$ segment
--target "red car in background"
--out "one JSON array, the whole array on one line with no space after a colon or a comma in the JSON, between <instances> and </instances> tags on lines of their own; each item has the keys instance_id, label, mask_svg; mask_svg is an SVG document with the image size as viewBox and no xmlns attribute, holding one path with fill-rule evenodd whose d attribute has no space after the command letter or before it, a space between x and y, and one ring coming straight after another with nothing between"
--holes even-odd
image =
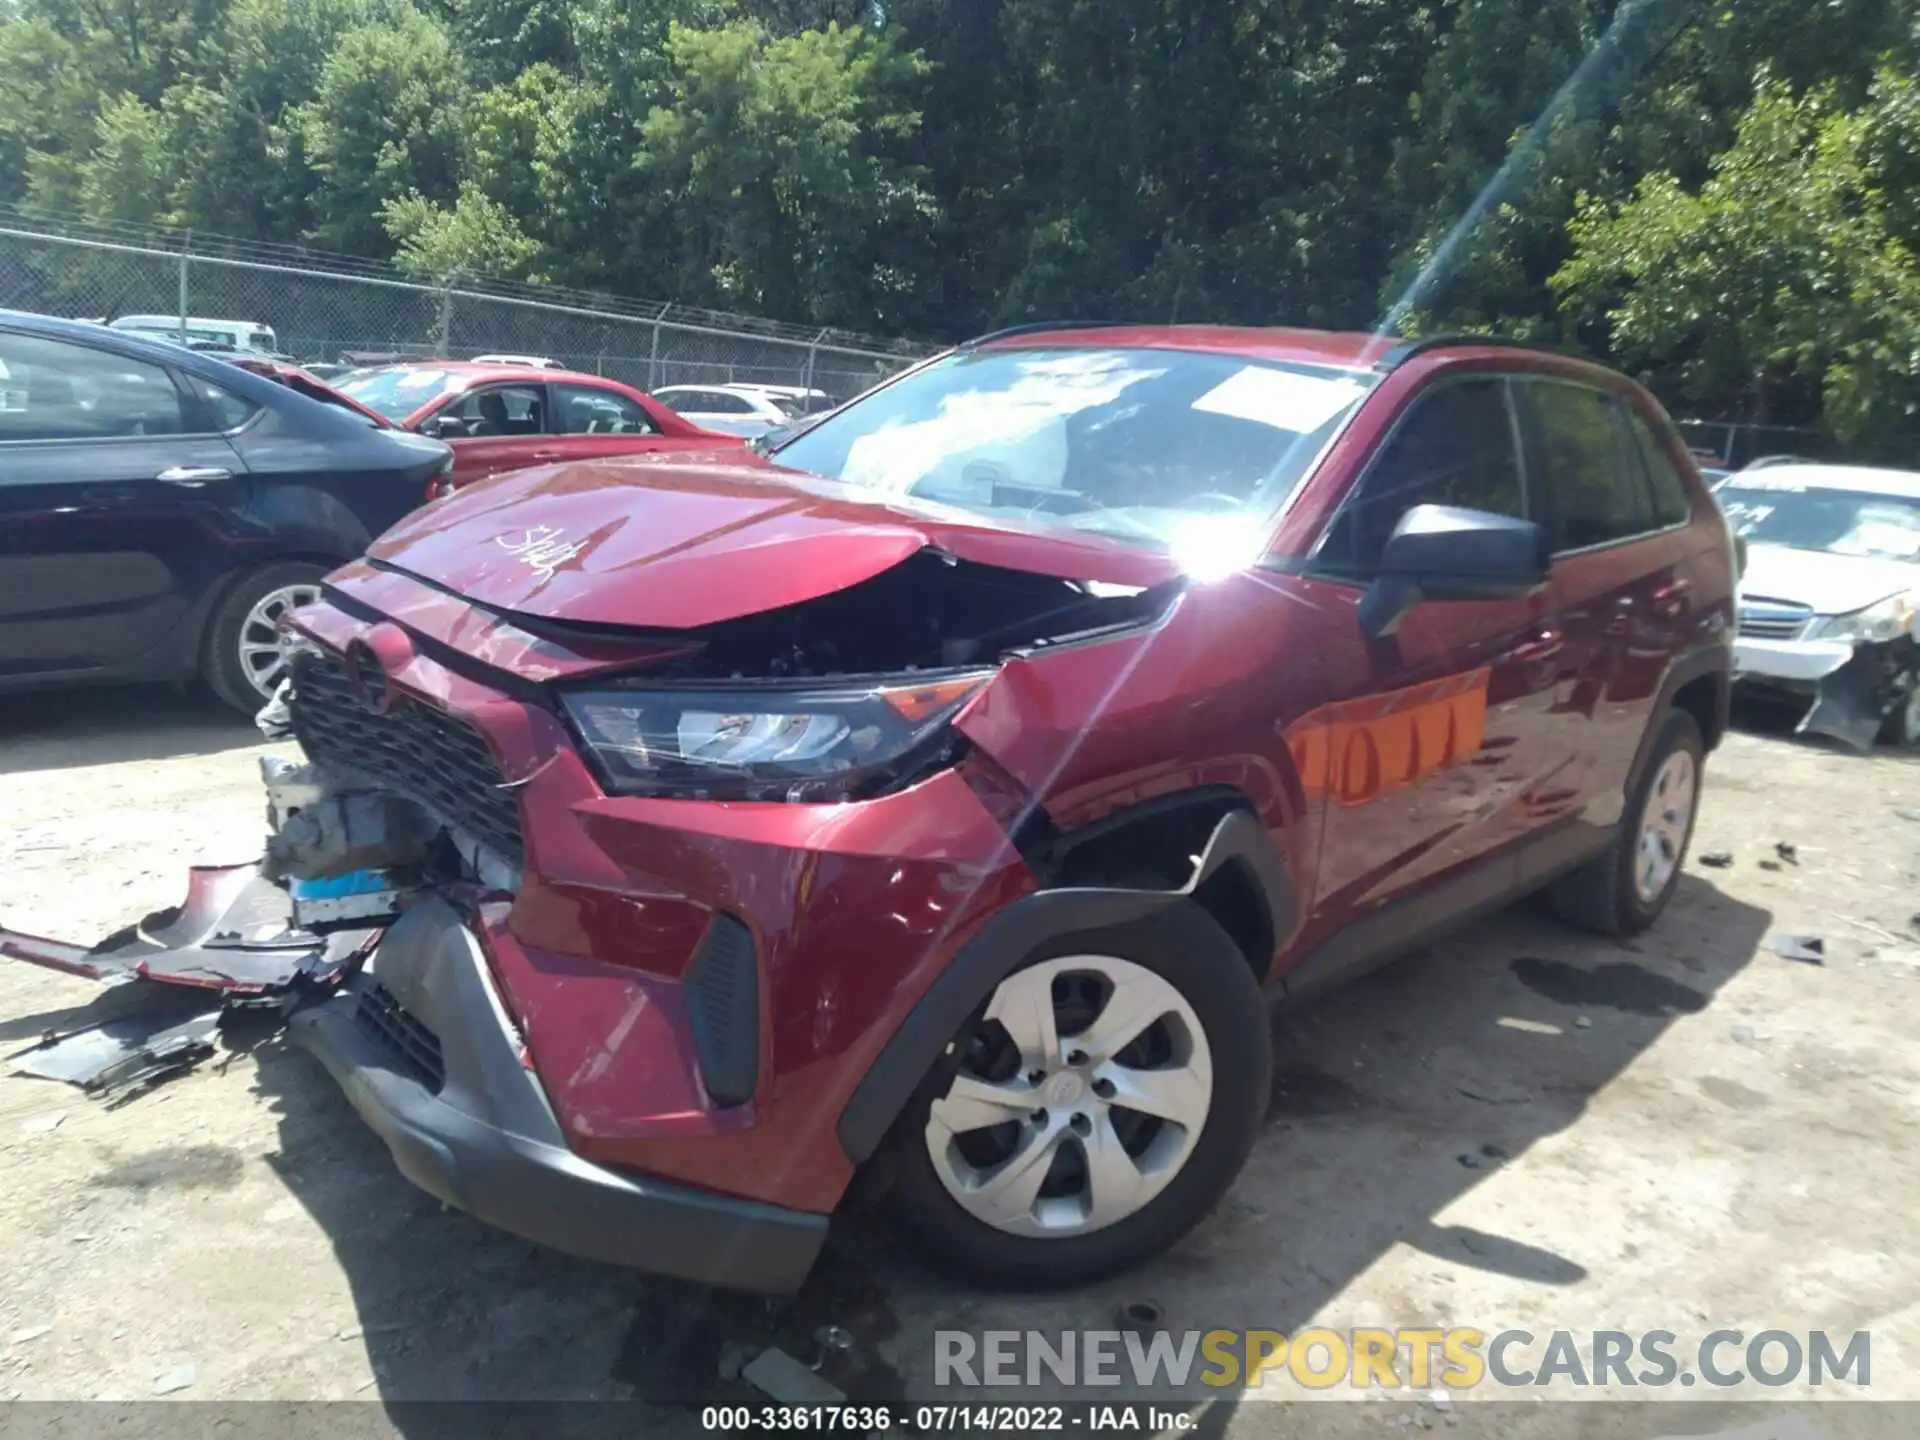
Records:
<instances>
[{"instance_id":1,"label":"red car in background","mask_svg":"<svg viewBox=\"0 0 1920 1440\"><path fill-rule=\"evenodd\" d=\"M455 467L433 498L495 474L538 465L634 454L662 455L671 452L739 447L741 440L701 429L643 392L605 377L538 366L428 359L361 370L341 378L333 388L356 404L407 430L448 441L455 454Z\"/></svg>"}]
</instances>

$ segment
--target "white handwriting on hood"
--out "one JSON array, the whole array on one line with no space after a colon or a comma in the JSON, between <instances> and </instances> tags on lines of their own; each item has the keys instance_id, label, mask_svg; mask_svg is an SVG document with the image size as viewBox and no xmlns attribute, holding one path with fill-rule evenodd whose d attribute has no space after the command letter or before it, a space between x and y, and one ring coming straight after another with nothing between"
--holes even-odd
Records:
<instances>
[{"instance_id":1,"label":"white handwriting on hood","mask_svg":"<svg viewBox=\"0 0 1920 1440\"><path fill-rule=\"evenodd\" d=\"M525 530L517 540L510 534L497 535L495 543L523 562L544 579L551 579L557 569L583 552L588 547L585 541L563 542L561 529L551 526L537 526Z\"/></svg>"}]
</instances>

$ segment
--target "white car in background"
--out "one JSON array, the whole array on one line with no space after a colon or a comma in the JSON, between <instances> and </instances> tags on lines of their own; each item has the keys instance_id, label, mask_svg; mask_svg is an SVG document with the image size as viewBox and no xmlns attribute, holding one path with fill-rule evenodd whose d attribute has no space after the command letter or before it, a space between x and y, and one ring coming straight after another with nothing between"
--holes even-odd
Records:
<instances>
[{"instance_id":1,"label":"white car in background","mask_svg":"<svg viewBox=\"0 0 1920 1440\"><path fill-rule=\"evenodd\" d=\"M158 338L186 344L272 354L279 351L277 336L273 328L255 321L188 316L183 323L178 316L150 314L121 315L107 323L109 328L134 332L145 338Z\"/></svg>"},{"instance_id":2,"label":"white car in background","mask_svg":"<svg viewBox=\"0 0 1920 1440\"><path fill-rule=\"evenodd\" d=\"M650 393L695 425L721 433L751 438L760 436L800 418L833 408L834 401L822 391L800 387L734 383L705 386L688 385L663 387Z\"/></svg>"},{"instance_id":3,"label":"white car in background","mask_svg":"<svg viewBox=\"0 0 1920 1440\"><path fill-rule=\"evenodd\" d=\"M1916 640L1916 613L1920 611L1920 473L1789 461L1733 474L1713 490L1734 533L1745 542L1747 561L1741 583L1735 651L1736 690L1786 698L1809 707L1797 729L1822 733L1863 748L1878 738L1909 747L1920 746L1920 641Z\"/></svg>"},{"instance_id":4,"label":"white car in background","mask_svg":"<svg viewBox=\"0 0 1920 1440\"><path fill-rule=\"evenodd\" d=\"M537 368L560 368L558 361L549 357L499 353L491 353L472 357L472 364L494 364L523 366Z\"/></svg>"}]
</instances>

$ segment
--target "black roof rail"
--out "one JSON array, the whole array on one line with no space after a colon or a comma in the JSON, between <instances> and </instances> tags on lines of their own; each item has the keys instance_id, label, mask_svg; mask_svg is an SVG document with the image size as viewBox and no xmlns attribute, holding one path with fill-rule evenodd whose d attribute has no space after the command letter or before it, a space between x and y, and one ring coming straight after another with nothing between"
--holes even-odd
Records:
<instances>
[{"instance_id":1,"label":"black roof rail","mask_svg":"<svg viewBox=\"0 0 1920 1440\"><path fill-rule=\"evenodd\" d=\"M1504 348L1559 355L1569 358L1582 358L1565 349L1548 344L1495 335L1466 332L1443 332L1403 340L1382 354L1374 365L1380 371L1389 371L1430 350L1464 346Z\"/></svg>"},{"instance_id":2,"label":"black roof rail","mask_svg":"<svg viewBox=\"0 0 1920 1440\"><path fill-rule=\"evenodd\" d=\"M1051 321L1030 322L997 330L963 341L958 348L964 348L1018 336L1056 331L1069 331L1108 328L1130 328L1143 323L1136 320L1104 320L1082 321L1055 320Z\"/></svg>"}]
</instances>

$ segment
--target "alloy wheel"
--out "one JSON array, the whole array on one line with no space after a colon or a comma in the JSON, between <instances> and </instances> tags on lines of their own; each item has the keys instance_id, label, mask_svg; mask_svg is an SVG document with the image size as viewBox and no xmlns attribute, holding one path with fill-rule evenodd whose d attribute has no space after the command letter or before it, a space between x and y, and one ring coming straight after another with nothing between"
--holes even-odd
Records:
<instances>
[{"instance_id":1,"label":"alloy wheel","mask_svg":"<svg viewBox=\"0 0 1920 1440\"><path fill-rule=\"evenodd\" d=\"M1692 753L1678 749L1667 756L1655 776L1647 795L1640 820L1634 874L1636 892L1642 904L1651 904L1664 892L1680 862L1691 828L1698 787L1698 769Z\"/></svg>"},{"instance_id":2,"label":"alloy wheel","mask_svg":"<svg viewBox=\"0 0 1920 1440\"><path fill-rule=\"evenodd\" d=\"M285 663L279 646L278 621L289 612L319 599L321 587L315 582L303 582L277 588L260 597L248 613L239 630L237 648L242 671L263 700L270 699L285 674Z\"/></svg>"},{"instance_id":3,"label":"alloy wheel","mask_svg":"<svg viewBox=\"0 0 1920 1440\"><path fill-rule=\"evenodd\" d=\"M1011 975L997 987L976 1030L967 1037L949 1090L931 1106L924 1139L936 1174L951 1197L973 1217L1008 1235L1059 1239L1100 1230L1140 1211L1164 1190L1191 1157L1213 1103L1212 1056L1203 1027L1192 1006L1172 984L1152 969L1116 956L1075 956L1044 961Z\"/></svg>"}]
</instances>

